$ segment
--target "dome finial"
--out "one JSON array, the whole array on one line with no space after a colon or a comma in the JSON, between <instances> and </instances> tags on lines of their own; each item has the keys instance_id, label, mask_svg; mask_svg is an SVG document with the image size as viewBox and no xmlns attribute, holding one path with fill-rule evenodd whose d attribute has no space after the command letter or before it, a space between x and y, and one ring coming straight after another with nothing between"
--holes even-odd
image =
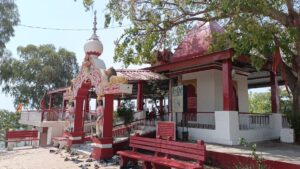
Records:
<instances>
[{"instance_id":1,"label":"dome finial","mask_svg":"<svg viewBox=\"0 0 300 169\"><path fill-rule=\"evenodd\" d=\"M94 14L94 20L93 25L94 25L93 29L93 33L96 34L97 29L96 24L97 26L97 17L96 16L97 12L95 9Z\"/></svg>"},{"instance_id":2,"label":"dome finial","mask_svg":"<svg viewBox=\"0 0 300 169\"><path fill-rule=\"evenodd\" d=\"M85 43L84 48L86 54L92 56L98 57L102 54L103 50L103 46L101 41L99 39L96 33L97 29L96 25L97 25L96 11L94 11L94 16L93 29L93 33L89 40Z\"/></svg>"}]
</instances>

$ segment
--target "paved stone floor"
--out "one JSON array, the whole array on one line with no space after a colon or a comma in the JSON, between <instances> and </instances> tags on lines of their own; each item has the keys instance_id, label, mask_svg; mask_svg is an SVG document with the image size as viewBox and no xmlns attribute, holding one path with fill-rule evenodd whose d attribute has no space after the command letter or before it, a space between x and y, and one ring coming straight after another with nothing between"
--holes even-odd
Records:
<instances>
[{"instance_id":1,"label":"paved stone floor","mask_svg":"<svg viewBox=\"0 0 300 169\"><path fill-rule=\"evenodd\" d=\"M263 157L265 159L277 161L281 161L296 164L300 164L300 145L294 144L289 144L281 143L277 141L265 141L267 142L262 142L256 143L257 147L257 154L261 154ZM208 151L213 151L232 154L245 156L249 156L251 155L251 151L246 148L242 146L227 146L212 144L207 143L206 146Z\"/></svg>"}]
</instances>

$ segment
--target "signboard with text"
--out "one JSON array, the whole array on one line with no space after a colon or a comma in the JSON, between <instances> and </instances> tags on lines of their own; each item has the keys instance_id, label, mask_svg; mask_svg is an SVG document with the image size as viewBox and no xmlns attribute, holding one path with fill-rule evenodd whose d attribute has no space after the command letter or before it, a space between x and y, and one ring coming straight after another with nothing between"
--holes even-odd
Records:
<instances>
[{"instance_id":1,"label":"signboard with text","mask_svg":"<svg viewBox=\"0 0 300 169\"><path fill-rule=\"evenodd\" d=\"M104 94L132 94L132 84L112 84L114 85L105 86L104 90Z\"/></svg>"},{"instance_id":2,"label":"signboard with text","mask_svg":"<svg viewBox=\"0 0 300 169\"><path fill-rule=\"evenodd\" d=\"M171 137L172 140L175 140L176 138L176 129L175 122L165 122L159 121L157 124L156 137L161 136L163 140L164 139L168 139L168 137Z\"/></svg>"},{"instance_id":3,"label":"signboard with text","mask_svg":"<svg viewBox=\"0 0 300 169\"><path fill-rule=\"evenodd\" d=\"M185 110L186 105L185 100L184 102L186 95L185 97L185 92L184 88L185 89L183 85L178 85L180 86L176 86L172 88L172 112L184 112Z\"/></svg>"}]
</instances>

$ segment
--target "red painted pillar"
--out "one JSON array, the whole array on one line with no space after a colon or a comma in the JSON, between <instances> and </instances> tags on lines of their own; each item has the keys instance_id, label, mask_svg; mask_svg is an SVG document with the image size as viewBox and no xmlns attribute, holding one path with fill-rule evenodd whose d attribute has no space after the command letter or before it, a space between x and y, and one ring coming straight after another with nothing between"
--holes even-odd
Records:
<instances>
[{"instance_id":1,"label":"red painted pillar","mask_svg":"<svg viewBox=\"0 0 300 169\"><path fill-rule=\"evenodd\" d=\"M105 95L105 102L104 111L103 128L103 137L112 137L112 128L113 112L113 105L114 95L112 94L109 94Z\"/></svg>"},{"instance_id":2,"label":"red painted pillar","mask_svg":"<svg viewBox=\"0 0 300 169\"><path fill-rule=\"evenodd\" d=\"M279 113L279 103L278 88L278 83L276 78L276 74L271 71L270 72L270 78L271 84L270 82L271 90L271 101L272 113Z\"/></svg>"},{"instance_id":3,"label":"red painted pillar","mask_svg":"<svg viewBox=\"0 0 300 169\"><path fill-rule=\"evenodd\" d=\"M105 97L104 113L103 120L103 137L101 138L92 138L93 144L93 146L92 157L97 160L101 159L105 159L110 158L113 156L113 151L112 144L113 146L112 129L113 111L113 107L114 95L112 94L106 94Z\"/></svg>"},{"instance_id":4,"label":"red painted pillar","mask_svg":"<svg viewBox=\"0 0 300 169\"><path fill-rule=\"evenodd\" d=\"M172 93L173 83L173 79L171 79L173 78L169 79L169 89L168 104L169 107L168 108L169 117L169 121L171 121L175 118L173 118L172 107Z\"/></svg>"},{"instance_id":5,"label":"red painted pillar","mask_svg":"<svg viewBox=\"0 0 300 169\"><path fill-rule=\"evenodd\" d=\"M137 92L137 111L142 111L143 109L143 81L140 80L139 82L138 80L137 89L138 87Z\"/></svg>"},{"instance_id":6,"label":"red painted pillar","mask_svg":"<svg viewBox=\"0 0 300 169\"><path fill-rule=\"evenodd\" d=\"M159 102L160 100L160 107L159 114L162 119L164 113L163 110L163 105L164 107L163 102L163 97L160 97Z\"/></svg>"},{"instance_id":7,"label":"red painted pillar","mask_svg":"<svg viewBox=\"0 0 300 169\"><path fill-rule=\"evenodd\" d=\"M50 110L53 106L53 96L54 95L50 94L49 104L49 108Z\"/></svg>"},{"instance_id":8,"label":"red painted pillar","mask_svg":"<svg viewBox=\"0 0 300 169\"><path fill-rule=\"evenodd\" d=\"M164 107L163 102L163 97L160 97L160 101L159 99L160 103L160 111L163 111L163 105Z\"/></svg>"},{"instance_id":9,"label":"red painted pillar","mask_svg":"<svg viewBox=\"0 0 300 169\"><path fill-rule=\"evenodd\" d=\"M234 94L233 87L232 79L231 75L232 69L232 61L229 59L225 60L224 60L222 64L222 70L223 88L223 110L227 111L232 110L234 110L233 95Z\"/></svg>"},{"instance_id":10,"label":"red painted pillar","mask_svg":"<svg viewBox=\"0 0 300 169\"><path fill-rule=\"evenodd\" d=\"M117 102L118 100L117 104L117 108L120 108L121 104L121 99L119 97L118 99Z\"/></svg>"},{"instance_id":11,"label":"red painted pillar","mask_svg":"<svg viewBox=\"0 0 300 169\"><path fill-rule=\"evenodd\" d=\"M79 144L84 142L84 135L83 124L84 126L83 117L83 113L84 115L83 108L83 104L86 97L87 96L78 96L78 94L75 98L76 102L75 103L75 111L74 115L75 115L74 121L74 125L73 132L71 132L69 137L68 140L68 146L70 146L73 144Z\"/></svg>"},{"instance_id":12,"label":"red painted pillar","mask_svg":"<svg viewBox=\"0 0 300 169\"><path fill-rule=\"evenodd\" d=\"M88 109L90 109L89 105L89 101L90 101L89 97L87 96L85 100L85 112L84 110L86 116L88 114L90 110Z\"/></svg>"}]
</instances>

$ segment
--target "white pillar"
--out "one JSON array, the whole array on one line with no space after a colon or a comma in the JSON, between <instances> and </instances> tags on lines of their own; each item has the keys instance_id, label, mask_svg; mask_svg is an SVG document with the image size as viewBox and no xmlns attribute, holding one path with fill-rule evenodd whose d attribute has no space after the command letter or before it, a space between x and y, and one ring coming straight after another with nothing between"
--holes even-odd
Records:
<instances>
[{"instance_id":1,"label":"white pillar","mask_svg":"<svg viewBox=\"0 0 300 169\"><path fill-rule=\"evenodd\" d=\"M280 113L272 113L270 120L270 125L273 130L273 136L274 138L277 137L279 138L280 137L280 133L282 128L282 114Z\"/></svg>"},{"instance_id":2,"label":"white pillar","mask_svg":"<svg viewBox=\"0 0 300 169\"><path fill-rule=\"evenodd\" d=\"M238 145L240 141L239 135L239 123L238 112L236 111L216 111L215 114L215 121L216 129L215 142L217 143L229 145Z\"/></svg>"}]
</instances>

